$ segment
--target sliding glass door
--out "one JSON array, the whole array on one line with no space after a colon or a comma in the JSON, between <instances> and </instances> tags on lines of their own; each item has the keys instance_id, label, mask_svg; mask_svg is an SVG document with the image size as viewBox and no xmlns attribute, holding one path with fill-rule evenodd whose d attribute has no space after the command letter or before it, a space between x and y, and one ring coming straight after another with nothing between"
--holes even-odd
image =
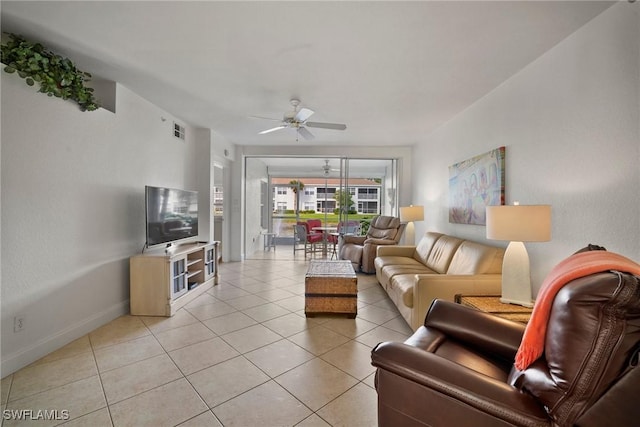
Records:
<instances>
[{"instance_id":1,"label":"sliding glass door","mask_svg":"<svg viewBox=\"0 0 640 427\"><path fill-rule=\"evenodd\" d=\"M341 206L339 210L339 221L346 223L350 221L360 221L362 233L367 231L369 222L373 217L378 215L397 216L398 209L396 196L398 183L398 174L397 159L342 158L340 166L340 178L339 199Z\"/></svg>"},{"instance_id":2,"label":"sliding glass door","mask_svg":"<svg viewBox=\"0 0 640 427\"><path fill-rule=\"evenodd\" d=\"M398 180L397 160L336 157L247 157L245 164L245 232L244 241L246 258L264 257L262 240L265 233L275 233L280 256L286 253L293 255L292 245L294 241L293 230L295 221L320 220L324 227L337 227L340 222L350 221L363 224L361 228L365 233L371 219L377 215L397 215L398 210L396 197Z\"/></svg>"}]
</instances>

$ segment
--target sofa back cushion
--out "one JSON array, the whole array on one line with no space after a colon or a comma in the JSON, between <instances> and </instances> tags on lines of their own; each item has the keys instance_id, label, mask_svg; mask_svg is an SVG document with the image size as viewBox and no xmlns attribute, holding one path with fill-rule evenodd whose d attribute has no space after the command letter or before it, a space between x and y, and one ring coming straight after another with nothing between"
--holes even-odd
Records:
<instances>
[{"instance_id":1,"label":"sofa back cushion","mask_svg":"<svg viewBox=\"0 0 640 427\"><path fill-rule=\"evenodd\" d=\"M443 234L434 232L426 232L416 247L413 257L419 262L426 265L429 254L434 244Z\"/></svg>"},{"instance_id":2,"label":"sofa back cushion","mask_svg":"<svg viewBox=\"0 0 640 427\"><path fill-rule=\"evenodd\" d=\"M501 248L486 245L470 241L464 241L460 245L455 253L446 274L459 274L463 275L482 274L500 274L502 269L502 263L505 251Z\"/></svg>"},{"instance_id":3,"label":"sofa back cushion","mask_svg":"<svg viewBox=\"0 0 640 427\"><path fill-rule=\"evenodd\" d=\"M452 236L442 235L434 244L427 258L426 266L440 274L445 274L447 271L457 249L462 244L463 240Z\"/></svg>"},{"instance_id":4,"label":"sofa back cushion","mask_svg":"<svg viewBox=\"0 0 640 427\"><path fill-rule=\"evenodd\" d=\"M391 240L395 240L398 234L400 226L400 222L399 218L386 216L378 216L373 219L371 223L368 231L367 236L371 238Z\"/></svg>"}]
</instances>

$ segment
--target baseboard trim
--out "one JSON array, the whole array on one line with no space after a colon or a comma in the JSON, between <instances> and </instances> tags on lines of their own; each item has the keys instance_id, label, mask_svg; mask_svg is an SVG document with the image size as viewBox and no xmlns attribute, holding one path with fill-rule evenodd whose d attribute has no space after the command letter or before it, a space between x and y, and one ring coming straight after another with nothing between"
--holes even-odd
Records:
<instances>
[{"instance_id":1,"label":"baseboard trim","mask_svg":"<svg viewBox=\"0 0 640 427\"><path fill-rule=\"evenodd\" d=\"M81 321L51 336L42 339L27 347L10 354L1 361L0 370L2 377L9 375L73 341L85 335L116 318L129 313L129 300L126 300Z\"/></svg>"}]
</instances>

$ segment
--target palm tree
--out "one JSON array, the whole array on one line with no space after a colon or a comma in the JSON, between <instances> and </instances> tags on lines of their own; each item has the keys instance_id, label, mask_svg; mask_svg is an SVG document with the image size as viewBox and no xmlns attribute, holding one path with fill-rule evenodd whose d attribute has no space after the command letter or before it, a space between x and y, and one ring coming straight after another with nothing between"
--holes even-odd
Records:
<instances>
[{"instance_id":1,"label":"palm tree","mask_svg":"<svg viewBox=\"0 0 640 427\"><path fill-rule=\"evenodd\" d=\"M298 180L292 180L288 183L293 186L292 190L293 190L295 198L295 210L298 211L299 206L299 202L298 191L304 189L304 183Z\"/></svg>"}]
</instances>

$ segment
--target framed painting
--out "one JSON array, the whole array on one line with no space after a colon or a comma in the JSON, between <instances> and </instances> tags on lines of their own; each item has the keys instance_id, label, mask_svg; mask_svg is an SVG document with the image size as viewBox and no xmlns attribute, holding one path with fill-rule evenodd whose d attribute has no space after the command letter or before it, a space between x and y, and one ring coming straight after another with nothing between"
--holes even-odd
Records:
<instances>
[{"instance_id":1,"label":"framed painting","mask_svg":"<svg viewBox=\"0 0 640 427\"><path fill-rule=\"evenodd\" d=\"M486 225L486 206L497 205L503 205L505 200L505 147L501 147L455 164L449 167L449 223Z\"/></svg>"}]
</instances>

